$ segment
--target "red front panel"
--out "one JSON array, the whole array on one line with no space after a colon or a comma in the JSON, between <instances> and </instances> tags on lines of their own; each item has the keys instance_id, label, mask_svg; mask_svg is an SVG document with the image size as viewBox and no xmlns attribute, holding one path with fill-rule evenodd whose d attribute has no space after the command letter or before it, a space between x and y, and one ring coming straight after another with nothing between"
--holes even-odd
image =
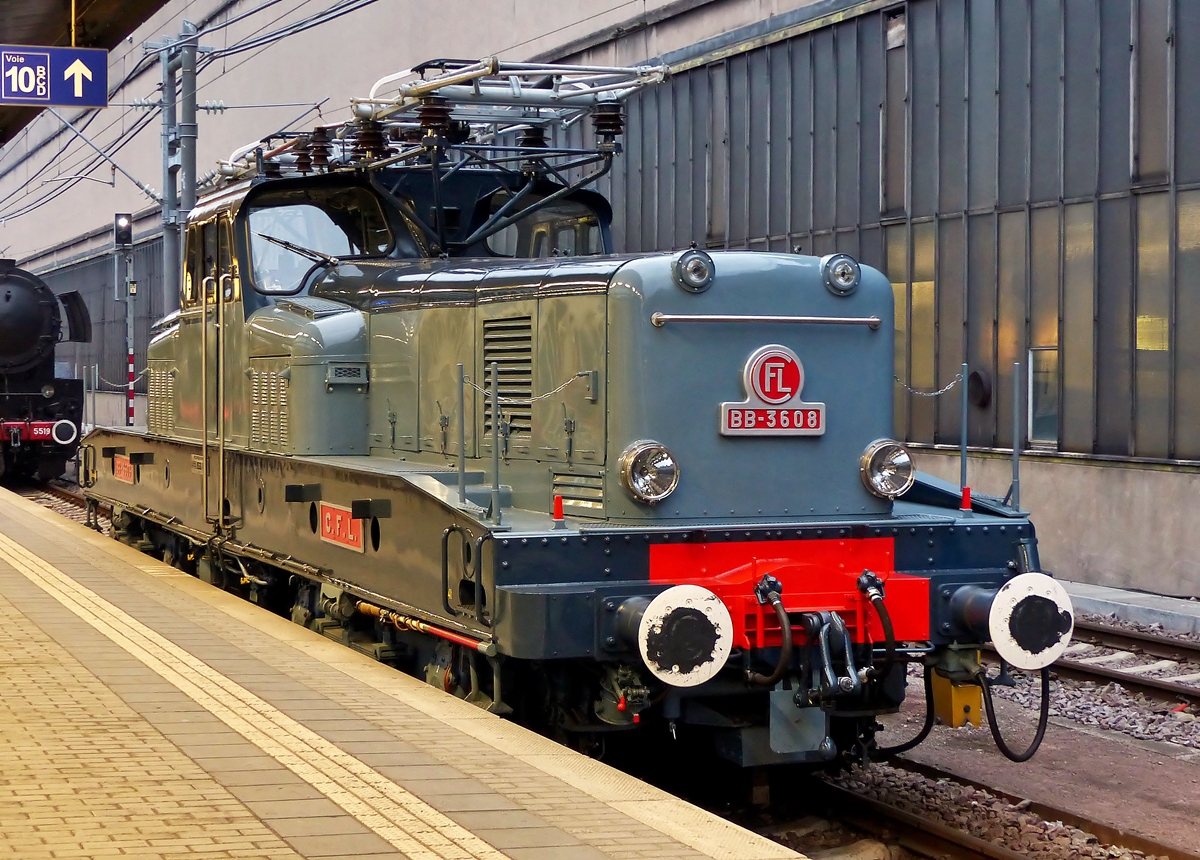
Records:
<instances>
[{"instance_id":1,"label":"red front panel","mask_svg":"<svg viewBox=\"0 0 1200 860\"><path fill-rule=\"evenodd\" d=\"M855 642L883 642L883 630L873 608L859 591L855 582L865 569L875 573L886 583L886 602L897 641L921 641L929 639L929 582L926 578L894 572L894 544L891 538L836 539L670 544L655 544L650 547L650 580L655 583L700 585L716 593L729 608L735 628L734 642L746 648L779 646L781 639L775 613L767 606L759 605L753 591L755 584L768 573L782 582L784 605L788 612L835 611L845 620Z\"/></svg>"},{"instance_id":2,"label":"red front panel","mask_svg":"<svg viewBox=\"0 0 1200 860\"><path fill-rule=\"evenodd\" d=\"M3 435L2 442L10 442L13 430L17 431L20 441L51 441L54 422L50 421L10 421L0 423L0 431Z\"/></svg>"}]
</instances>

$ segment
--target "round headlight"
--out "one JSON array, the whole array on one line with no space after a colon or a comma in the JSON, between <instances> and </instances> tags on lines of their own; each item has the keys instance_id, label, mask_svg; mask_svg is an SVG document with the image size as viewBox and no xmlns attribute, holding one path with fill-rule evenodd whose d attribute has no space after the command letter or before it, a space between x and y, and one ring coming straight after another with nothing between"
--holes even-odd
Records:
<instances>
[{"instance_id":1,"label":"round headlight","mask_svg":"<svg viewBox=\"0 0 1200 860\"><path fill-rule=\"evenodd\" d=\"M869 491L877 496L887 499L894 499L904 494L915 482L915 470L910 454L901 444L895 441L885 439L873 442L864 452L860 461L860 475L864 484Z\"/></svg>"},{"instance_id":2,"label":"round headlight","mask_svg":"<svg viewBox=\"0 0 1200 860\"><path fill-rule=\"evenodd\" d=\"M690 292L699 293L707 289L712 283L715 276L715 265L710 255L702 251L693 249L684 252L676 258L673 269L676 282L682 287Z\"/></svg>"},{"instance_id":3,"label":"round headlight","mask_svg":"<svg viewBox=\"0 0 1200 860\"><path fill-rule=\"evenodd\" d=\"M620 479L625 488L639 501L649 504L654 504L664 499L674 491L679 481L679 470L673 455L662 444L649 440L640 440L626 448L619 461Z\"/></svg>"},{"instance_id":4,"label":"round headlight","mask_svg":"<svg viewBox=\"0 0 1200 860\"><path fill-rule=\"evenodd\" d=\"M47 399L51 398L55 395L55 390L54 386L50 384L42 385L41 392L42 396Z\"/></svg>"},{"instance_id":5,"label":"round headlight","mask_svg":"<svg viewBox=\"0 0 1200 860\"><path fill-rule=\"evenodd\" d=\"M853 258L845 254L835 254L826 256L821 259L821 269L824 281L830 291L839 296L847 296L855 290L860 280L861 272L859 265Z\"/></svg>"}]
</instances>

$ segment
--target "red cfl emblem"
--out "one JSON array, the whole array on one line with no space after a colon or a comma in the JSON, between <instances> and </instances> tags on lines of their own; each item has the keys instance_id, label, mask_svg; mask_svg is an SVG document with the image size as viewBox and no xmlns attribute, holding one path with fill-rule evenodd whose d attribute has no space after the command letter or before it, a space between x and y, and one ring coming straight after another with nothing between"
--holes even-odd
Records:
<instances>
[{"instance_id":1,"label":"red cfl emblem","mask_svg":"<svg viewBox=\"0 0 1200 860\"><path fill-rule=\"evenodd\" d=\"M802 371L797 361L791 356L781 350L773 350L762 353L753 364L750 375L754 392L764 403L777 404L789 401L800 391L803 385Z\"/></svg>"}]
</instances>

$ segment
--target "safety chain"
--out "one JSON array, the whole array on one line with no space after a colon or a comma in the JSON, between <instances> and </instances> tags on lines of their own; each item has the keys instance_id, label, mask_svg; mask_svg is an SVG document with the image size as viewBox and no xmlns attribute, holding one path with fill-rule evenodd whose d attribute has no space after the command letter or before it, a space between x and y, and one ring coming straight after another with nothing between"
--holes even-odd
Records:
<instances>
[{"instance_id":1,"label":"safety chain","mask_svg":"<svg viewBox=\"0 0 1200 860\"><path fill-rule=\"evenodd\" d=\"M530 405L541 400L552 397L565 389L580 378L587 377L591 371L581 371L549 392L528 399L499 397L498 402L502 405ZM492 396L491 390L476 385L469 376L464 376L464 380L469 387L482 394L489 400Z\"/></svg>"},{"instance_id":2,"label":"safety chain","mask_svg":"<svg viewBox=\"0 0 1200 860\"><path fill-rule=\"evenodd\" d=\"M951 382L939 390L930 392L915 389L909 386L897 377L894 376L895 381L911 394L920 396L931 397L939 396L947 392L957 384L962 381L962 374L959 372Z\"/></svg>"},{"instance_id":3,"label":"safety chain","mask_svg":"<svg viewBox=\"0 0 1200 860\"><path fill-rule=\"evenodd\" d=\"M99 381L104 384L110 386L118 390L126 390L129 382L121 383L115 383L108 380L101 376L98 376ZM150 368L145 368L143 371L135 375L134 381L141 378L144 375L149 372Z\"/></svg>"}]
</instances>

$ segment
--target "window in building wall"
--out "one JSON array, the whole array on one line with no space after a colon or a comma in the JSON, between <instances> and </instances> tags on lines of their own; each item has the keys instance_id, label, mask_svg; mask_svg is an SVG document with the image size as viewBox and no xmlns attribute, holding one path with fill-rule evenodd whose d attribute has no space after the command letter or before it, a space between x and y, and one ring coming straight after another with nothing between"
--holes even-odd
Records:
<instances>
[{"instance_id":1,"label":"window in building wall","mask_svg":"<svg viewBox=\"0 0 1200 860\"><path fill-rule=\"evenodd\" d=\"M886 271L894 293L894 376L902 382L894 388L895 396L894 425L896 438L908 439L908 395L903 386L909 379L908 352L909 348L908 327L909 300L908 283L908 256L907 225L898 225L886 228L885 234L886 252Z\"/></svg>"},{"instance_id":2,"label":"window in building wall","mask_svg":"<svg viewBox=\"0 0 1200 860\"><path fill-rule=\"evenodd\" d=\"M934 221L912 224L912 280L910 286L911 312L910 385L923 392L937 389L936 357L935 247L938 226ZM916 396L909 396L911 414L910 440L933 443L936 429L936 398Z\"/></svg>"},{"instance_id":3,"label":"window in building wall","mask_svg":"<svg viewBox=\"0 0 1200 860\"><path fill-rule=\"evenodd\" d=\"M883 167L881 203L881 213L902 214L906 207L907 122L907 69L906 48L907 34L905 13L901 12L886 17L886 48L885 61L886 91L882 114L881 142L882 146L881 163Z\"/></svg>"},{"instance_id":4,"label":"window in building wall","mask_svg":"<svg viewBox=\"0 0 1200 860\"><path fill-rule=\"evenodd\" d=\"M1135 355L1136 385L1135 455L1162 458L1169 457L1170 296L1169 255L1169 204L1167 192L1141 195L1137 198L1137 255Z\"/></svg>"},{"instance_id":5,"label":"window in building wall","mask_svg":"<svg viewBox=\"0 0 1200 860\"><path fill-rule=\"evenodd\" d=\"M1028 351L1028 414L1027 418L1029 442L1032 447L1055 448L1058 443L1058 393L1059 385L1058 362L1058 351L1056 347L1034 347Z\"/></svg>"},{"instance_id":6,"label":"window in building wall","mask_svg":"<svg viewBox=\"0 0 1200 860\"><path fill-rule=\"evenodd\" d=\"M1089 202L1069 205L1064 208L1062 360L1062 393L1060 446L1063 450L1081 453L1093 453L1096 432L1095 377L1096 354L1095 349L1095 205Z\"/></svg>"},{"instance_id":7,"label":"window in building wall","mask_svg":"<svg viewBox=\"0 0 1200 860\"><path fill-rule=\"evenodd\" d=\"M1145 182L1166 181L1168 172L1167 135L1168 119L1168 86L1170 49L1169 0L1137 0L1133 11L1134 43L1132 58L1134 65L1134 84L1132 88L1134 132L1132 175L1135 181Z\"/></svg>"},{"instance_id":8,"label":"window in building wall","mask_svg":"<svg viewBox=\"0 0 1200 860\"><path fill-rule=\"evenodd\" d=\"M1200 329L1200 189L1178 193L1177 201L1177 241L1175 323L1177 333L1191 333L1177 339L1175 346L1174 417L1174 458L1200 460L1200 338L1196 334Z\"/></svg>"}]
</instances>

